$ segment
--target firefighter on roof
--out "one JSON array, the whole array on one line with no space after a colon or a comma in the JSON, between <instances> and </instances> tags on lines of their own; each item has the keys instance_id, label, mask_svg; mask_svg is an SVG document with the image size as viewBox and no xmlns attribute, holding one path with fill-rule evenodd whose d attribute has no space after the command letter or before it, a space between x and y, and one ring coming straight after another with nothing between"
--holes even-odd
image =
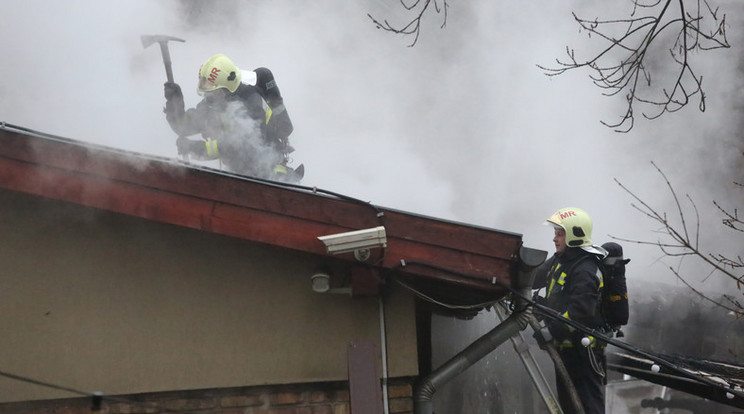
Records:
<instances>
[{"instance_id":1,"label":"firefighter on roof","mask_svg":"<svg viewBox=\"0 0 744 414\"><path fill-rule=\"evenodd\" d=\"M218 54L209 58L199 69L197 93L205 98L194 107L185 111L182 91L179 84L168 82L164 85L165 109L166 118L174 132L178 134L177 146L179 154L192 155L200 159L220 159L229 171L248 176L284 181L300 181L305 170L302 165L295 170L287 166L289 153L293 151L287 140L293 129L281 95L270 70L261 67L251 72L243 83L243 74L227 56ZM194 140L186 138L200 133L202 139Z\"/></svg>"}]
</instances>

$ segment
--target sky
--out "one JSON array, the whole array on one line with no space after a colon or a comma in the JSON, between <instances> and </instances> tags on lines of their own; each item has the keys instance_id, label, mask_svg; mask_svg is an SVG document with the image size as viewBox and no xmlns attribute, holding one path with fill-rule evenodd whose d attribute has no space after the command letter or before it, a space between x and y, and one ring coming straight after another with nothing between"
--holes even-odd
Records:
<instances>
[{"instance_id":1,"label":"sky","mask_svg":"<svg viewBox=\"0 0 744 414\"><path fill-rule=\"evenodd\" d=\"M525 246L552 251L552 229L543 225L545 218L564 206L577 206L589 212L594 222L594 241L598 244L617 238L657 241L659 227L632 207L633 198L616 184L617 180L658 210L674 212L673 200L652 161L662 169L682 198L687 193L695 200L704 226L715 226L701 235L701 245L736 255L737 240L727 237L716 224L720 219L711 200L732 208L741 206L744 193L731 182L741 178L741 126L742 90L740 32L743 6L732 0L719 1L728 14L731 49L694 56L705 76L707 111L699 112L694 105L650 122L639 117L632 132L620 135L599 122L616 120L625 108L622 96L607 97L589 81L589 73L579 71L549 78L536 65L551 65L570 46L578 51L589 42L571 17L572 10L595 13L584 0L530 4L519 0L451 2L445 27L441 29L442 15L431 15L424 23L417 45L409 47L412 37L397 36L374 27L366 13L396 23L408 18L396 1L243 1L201 2L198 11L177 0L55 1L0 2L3 58L0 67L7 81L0 83L0 121L44 132L145 154L176 158L175 137L163 115L165 73L157 44L144 49L139 39L142 34L166 34L186 40L169 44L175 79L183 88L187 106L197 104L196 75L201 64L214 53L226 53L243 71L262 66L272 69L295 127L293 165L305 164L306 174L302 184L348 195L380 206L523 234ZM678 262L665 259L656 247L626 243L626 256L634 259L629 274L646 280L677 283L667 267ZM603 13L615 12L604 5Z\"/></svg>"}]
</instances>

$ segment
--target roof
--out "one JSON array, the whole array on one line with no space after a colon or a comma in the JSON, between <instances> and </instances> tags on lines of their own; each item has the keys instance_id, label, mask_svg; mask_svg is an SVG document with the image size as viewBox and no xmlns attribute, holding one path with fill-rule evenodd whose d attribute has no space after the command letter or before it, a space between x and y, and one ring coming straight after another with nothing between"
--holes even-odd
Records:
<instances>
[{"instance_id":1,"label":"roof","mask_svg":"<svg viewBox=\"0 0 744 414\"><path fill-rule=\"evenodd\" d=\"M379 272L392 271L416 291L448 303L471 304L494 300L503 296L516 274L522 238L519 234L437 219L382 207L320 189L253 179L171 159L124 151L39 132L0 122L0 188L108 211L313 254L330 258L324 245L317 237L380 226L386 228L387 244L386 249L372 249L372 257L361 263L350 252L332 258Z\"/></svg>"}]
</instances>

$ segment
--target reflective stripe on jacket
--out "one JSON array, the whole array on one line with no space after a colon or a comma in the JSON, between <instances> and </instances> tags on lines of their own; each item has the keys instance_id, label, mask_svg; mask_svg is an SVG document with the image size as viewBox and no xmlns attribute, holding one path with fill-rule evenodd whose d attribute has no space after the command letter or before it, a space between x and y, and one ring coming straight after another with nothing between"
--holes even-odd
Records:
<instances>
[{"instance_id":1,"label":"reflective stripe on jacket","mask_svg":"<svg viewBox=\"0 0 744 414\"><path fill-rule=\"evenodd\" d=\"M599 308L601 298L602 278L597 261L593 255L579 248L568 248L564 254L554 256L547 277L547 289L546 298L548 306L566 318L573 320L590 328L599 328L602 324ZM566 329L561 327L561 329L551 329L551 332L557 340L576 339L571 337L572 329Z\"/></svg>"}]
</instances>

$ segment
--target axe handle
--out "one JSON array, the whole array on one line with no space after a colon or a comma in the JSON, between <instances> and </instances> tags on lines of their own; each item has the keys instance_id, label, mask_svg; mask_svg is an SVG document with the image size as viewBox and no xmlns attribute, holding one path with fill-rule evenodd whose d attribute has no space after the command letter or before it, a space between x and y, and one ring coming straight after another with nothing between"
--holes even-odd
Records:
<instances>
[{"instance_id":1,"label":"axe handle","mask_svg":"<svg viewBox=\"0 0 744 414\"><path fill-rule=\"evenodd\" d=\"M168 47L166 41L160 41L159 43L164 64L168 83L169 82L172 83L174 82L171 64L171 60Z\"/></svg>"}]
</instances>

